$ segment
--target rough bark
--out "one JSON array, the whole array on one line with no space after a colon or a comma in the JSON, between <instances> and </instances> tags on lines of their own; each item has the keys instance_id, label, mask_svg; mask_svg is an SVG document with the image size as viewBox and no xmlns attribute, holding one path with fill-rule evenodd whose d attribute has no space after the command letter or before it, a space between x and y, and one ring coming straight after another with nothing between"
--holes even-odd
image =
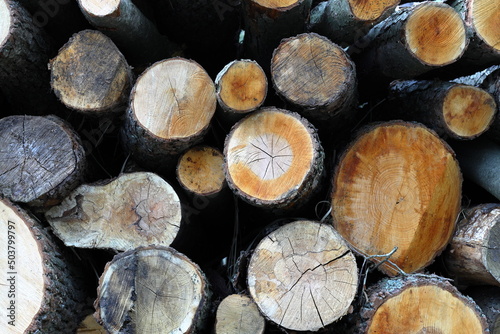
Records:
<instances>
[{"instance_id":1,"label":"rough bark","mask_svg":"<svg viewBox=\"0 0 500 334\"><path fill-rule=\"evenodd\" d=\"M59 51L57 56L50 61L51 77L51 85L54 92L59 99L65 106L78 112L98 116L108 113L123 113L126 108L133 79L131 69L124 57L112 41L101 32L90 30L84 30L74 35Z\"/></svg>"},{"instance_id":2,"label":"rough bark","mask_svg":"<svg viewBox=\"0 0 500 334\"><path fill-rule=\"evenodd\" d=\"M263 334L265 327L265 318L260 314L256 305L249 296L233 294L228 296L222 300L217 309L215 328L215 334Z\"/></svg>"},{"instance_id":3,"label":"rough bark","mask_svg":"<svg viewBox=\"0 0 500 334\"><path fill-rule=\"evenodd\" d=\"M311 221L297 221L285 225L271 233L258 244L252 256L248 269L248 287L251 295L263 315L285 329L301 331L316 331L335 322L347 313L356 294L358 277L355 258L340 235L329 225Z\"/></svg>"},{"instance_id":4,"label":"rough bark","mask_svg":"<svg viewBox=\"0 0 500 334\"><path fill-rule=\"evenodd\" d=\"M497 105L492 95L482 89L472 86L443 81L411 80L398 80L392 82L389 88L389 96L379 109L383 110L384 118L398 119L421 122L435 131L442 137L462 140L475 138L487 131L495 118L497 111Z\"/></svg>"},{"instance_id":5,"label":"rough bark","mask_svg":"<svg viewBox=\"0 0 500 334\"><path fill-rule=\"evenodd\" d=\"M452 150L432 131L420 124L395 121L368 126L360 132L340 158L333 177L332 206L332 214L334 225L341 235L360 253L366 256L388 254L397 248L388 261L381 263L382 257L377 257L372 259L385 274L394 275L399 273L398 268L407 273L418 271L427 266L445 248L452 236L461 203L461 185L462 179L458 163Z\"/></svg>"},{"instance_id":6,"label":"rough bark","mask_svg":"<svg viewBox=\"0 0 500 334\"><path fill-rule=\"evenodd\" d=\"M51 47L48 35L39 27L35 25L29 13L15 1L1 0L0 5L0 89L4 94L13 113L22 114L42 114L47 112L54 106L55 98L50 94L49 73L47 66Z\"/></svg>"},{"instance_id":7,"label":"rough bark","mask_svg":"<svg viewBox=\"0 0 500 334\"><path fill-rule=\"evenodd\" d=\"M308 33L285 39L279 45L274 52L271 64L271 75L274 88L278 95L282 97L292 110L296 110L312 121L335 123L339 126L344 126L354 117L357 100L357 86L355 66L348 55L337 45L322 36L312 33Z\"/></svg>"},{"instance_id":8,"label":"rough bark","mask_svg":"<svg viewBox=\"0 0 500 334\"><path fill-rule=\"evenodd\" d=\"M307 120L294 113L272 107L267 107L256 112L237 123L226 138L224 153L226 159L225 172L229 187L241 198L250 204L274 210L284 210L297 208L306 203L319 186L322 178L324 154L315 129Z\"/></svg>"},{"instance_id":9,"label":"rough bark","mask_svg":"<svg viewBox=\"0 0 500 334\"><path fill-rule=\"evenodd\" d=\"M144 65L170 57L174 55L179 55L181 51L179 46L170 41L166 36L160 34L155 24L144 15L131 0L78 0L79 5L84 15L91 24L112 39L123 51L132 64L137 65Z\"/></svg>"},{"instance_id":10,"label":"rough bark","mask_svg":"<svg viewBox=\"0 0 500 334\"><path fill-rule=\"evenodd\" d=\"M187 257L171 248L157 247L144 247L122 253L114 257L112 261L108 263L100 279L98 290L98 297L95 303L96 311L95 315L98 320L109 333L195 333L204 327L210 300L210 292L205 276L198 266L190 261Z\"/></svg>"},{"instance_id":11,"label":"rough bark","mask_svg":"<svg viewBox=\"0 0 500 334\"><path fill-rule=\"evenodd\" d=\"M448 273L453 277L456 284L460 286L484 284L500 286L500 247L498 246L500 241L500 204L484 204L472 208L464 212L464 217L459 222L456 230L445 255L445 262Z\"/></svg>"},{"instance_id":12,"label":"rough bark","mask_svg":"<svg viewBox=\"0 0 500 334\"><path fill-rule=\"evenodd\" d=\"M493 287L479 286L466 290L465 293L470 297L471 297L482 310L487 319L488 324L489 328L491 334L500 334L500 287Z\"/></svg>"},{"instance_id":13,"label":"rough bark","mask_svg":"<svg viewBox=\"0 0 500 334\"><path fill-rule=\"evenodd\" d=\"M304 32L306 28L305 23L308 17L311 8L312 0L242 0L243 12L243 19L245 34L245 52L247 56L258 61L261 66L268 72L273 50L279 45L281 39L299 34Z\"/></svg>"},{"instance_id":14,"label":"rough bark","mask_svg":"<svg viewBox=\"0 0 500 334\"><path fill-rule=\"evenodd\" d=\"M60 202L66 195L80 184L83 180L86 164L85 153L79 137L73 129L61 119L55 116L27 116L16 115L7 117L0 120L0 142L4 143L0 155L0 193L15 202L22 202L41 209L47 208Z\"/></svg>"},{"instance_id":15,"label":"rough bark","mask_svg":"<svg viewBox=\"0 0 500 334\"><path fill-rule=\"evenodd\" d=\"M3 198L0 201L0 218L2 230L0 237L4 259L0 265L4 278L4 284L0 284L2 311L1 332L14 334L21 333L74 333L80 322L91 310L91 301L88 297L89 291L85 283L82 269L68 253L57 243L57 239L45 228L27 212Z\"/></svg>"},{"instance_id":16,"label":"rough bark","mask_svg":"<svg viewBox=\"0 0 500 334\"><path fill-rule=\"evenodd\" d=\"M465 296L446 280L437 276L424 277L420 276L405 276L397 278L384 279L373 286L367 291L368 298L361 311L362 321L356 333L414 333L453 334L488 333L486 321L481 311L471 298Z\"/></svg>"},{"instance_id":17,"label":"rough bark","mask_svg":"<svg viewBox=\"0 0 500 334\"><path fill-rule=\"evenodd\" d=\"M365 35L373 25L388 17L399 3L399 0L370 1L350 0L331 0L321 2L311 10L308 26L308 30L315 32L328 38L339 45L346 46L350 45Z\"/></svg>"},{"instance_id":18,"label":"rough bark","mask_svg":"<svg viewBox=\"0 0 500 334\"><path fill-rule=\"evenodd\" d=\"M181 225L181 205L178 197L173 188L165 181L155 174L147 172L136 172L138 173L123 174L116 178L93 185L83 185L74 190L61 204L50 209L44 214L55 234L68 246L84 248L99 248L123 251L152 244L164 246L169 246L175 238Z\"/></svg>"},{"instance_id":19,"label":"rough bark","mask_svg":"<svg viewBox=\"0 0 500 334\"><path fill-rule=\"evenodd\" d=\"M215 85L204 69L194 61L178 58L172 58L155 63L147 69L137 80L132 90L129 107L126 113L123 131L126 149L134 159L144 166L155 170L175 166L178 154L201 141L208 130L212 118L215 112L216 104Z\"/></svg>"}]
</instances>

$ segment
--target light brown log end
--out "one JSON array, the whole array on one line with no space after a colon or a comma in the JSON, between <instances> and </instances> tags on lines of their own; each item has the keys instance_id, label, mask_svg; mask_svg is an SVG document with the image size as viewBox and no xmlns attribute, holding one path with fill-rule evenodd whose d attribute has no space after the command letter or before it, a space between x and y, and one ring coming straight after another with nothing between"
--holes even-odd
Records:
<instances>
[{"instance_id":1,"label":"light brown log end","mask_svg":"<svg viewBox=\"0 0 500 334\"><path fill-rule=\"evenodd\" d=\"M437 135L418 123L390 122L367 128L351 145L344 153L339 162L333 179L332 212L335 227L354 248L366 255L376 255L387 254L397 247L390 260L407 273L413 272L423 268L431 262L447 245L452 235L460 208L462 179L458 163L452 151ZM387 262L381 265L381 270L389 274L395 274L399 272Z\"/></svg>"},{"instance_id":2,"label":"light brown log end","mask_svg":"<svg viewBox=\"0 0 500 334\"><path fill-rule=\"evenodd\" d=\"M120 0L78 0L81 7L85 9L85 11L92 15L101 17L106 16L111 16L116 13L119 15Z\"/></svg>"},{"instance_id":3,"label":"light brown log end","mask_svg":"<svg viewBox=\"0 0 500 334\"><path fill-rule=\"evenodd\" d=\"M302 0L244 0L246 1L250 1L254 2L264 8L278 10L282 10L284 9L293 7L302 2L304 1Z\"/></svg>"},{"instance_id":4,"label":"light brown log end","mask_svg":"<svg viewBox=\"0 0 500 334\"><path fill-rule=\"evenodd\" d=\"M263 334L265 327L265 318L260 314L256 305L249 296L233 294L228 296L222 300L217 309L215 329L215 334Z\"/></svg>"},{"instance_id":5,"label":"light brown log end","mask_svg":"<svg viewBox=\"0 0 500 334\"><path fill-rule=\"evenodd\" d=\"M465 25L459 14L451 7L444 4L428 2L418 7L411 15L408 19L405 26L405 36L406 42L410 50L416 58L428 65L435 66L441 66L449 64L459 59L465 50L467 43L467 39Z\"/></svg>"},{"instance_id":6,"label":"light brown log end","mask_svg":"<svg viewBox=\"0 0 500 334\"><path fill-rule=\"evenodd\" d=\"M100 325L92 314L90 314L81 322L76 332L76 334L106 334L106 332L102 326Z\"/></svg>"},{"instance_id":7,"label":"light brown log end","mask_svg":"<svg viewBox=\"0 0 500 334\"><path fill-rule=\"evenodd\" d=\"M443 115L445 122L451 131L461 137L468 138L476 137L484 132L489 128L493 121L497 111L497 106L492 96L484 90L476 87L462 85L458 85L451 88L447 93L443 103Z\"/></svg>"},{"instance_id":8,"label":"light brown log end","mask_svg":"<svg viewBox=\"0 0 500 334\"><path fill-rule=\"evenodd\" d=\"M470 19L478 35L482 38L484 42L498 52L500 52L500 2L497 0L476 0L471 3L472 8L471 12L472 16Z\"/></svg>"},{"instance_id":9,"label":"light brown log end","mask_svg":"<svg viewBox=\"0 0 500 334\"><path fill-rule=\"evenodd\" d=\"M400 0L383 0L379 1L367 0L349 0L349 5L353 14L360 20L367 21L374 21L378 19L385 13L390 9L393 8L399 4Z\"/></svg>"},{"instance_id":10,"label":"light brown log end","mask_svg":"<svg viewBox=\"0 0 500 334\"><path fill-rule=\"evenodd\" d=\"M310 221L297 221L283 226L268 235L258 244L251 258L248 269L248 287L251 295L258 306L262 314L280 326L288 329L300 331L316 331L335 322L347 313L357 291L357 268L355 258L340 235L336 232L332 226Z\"/></svg>"}]
</instances>

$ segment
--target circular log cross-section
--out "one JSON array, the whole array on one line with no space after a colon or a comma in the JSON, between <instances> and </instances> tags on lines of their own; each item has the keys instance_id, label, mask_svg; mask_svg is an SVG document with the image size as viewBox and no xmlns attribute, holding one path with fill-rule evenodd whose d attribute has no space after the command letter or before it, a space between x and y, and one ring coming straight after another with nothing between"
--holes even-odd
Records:
<instances>
[{"instance_id":1,"label":"circular log cross-section","mask_svg":"<svg viewBox=\"0 0 500 334\"><path fill-rule=\"evenodd\" d=\"M254 205L274 209L284 209L295 208L304 203L318 186L322 175L324 154L317 134L308 121L297 114L272 107L268 107L256 112L236 124L226 139L224 153L226 160L226 178L231 189L244 200Z\"/></svg>"},{"instance_id":2,"label":"circular log cross-section","mask_svg":"<svg viewBox=\"0 0 500 334\"><path fill-rule=\"evenodd\" d=\"M476 0L472 1L465 1L471 4L471 9L472 23L474 26L476 32L485 43L495 49L496 52L500 53L500 27L499 2L498 0Z\"/></svg>"},{"instance_id":3,"label":"circular log cross-section","mask_svg":"<svg viewBox=\"0 0 500 334\"><path fill-rule=\"evenodd\" d=\"M45 217L52 227L55 234L68 246L84 248L98 248L122 251L153 244L169 247L177 235L181 224L181 206L178 196L170 185L156 174L145 172L136 173L124 174L104 184L80 186L64 199L60 205L53 207L45 213Z\"/></svg>"},{"instance_id":4,"label":"circular log cross-section","mask_svg":"<svg viewBox=\"0 0 500 334\"><path fill-rule=\"evenodd\" d=\"M266 236L257 246L250 260L248 271L248 287L251 295L262 313L268 318L282 327L293 330L302 331L316 331L336 321L347 313L357 291L357 268L355 258L340 235L334 230L333 226L310 221L297 221L283 226Z\"/></svg>"},{"instance_id":5,"label":"circular log cross-section","mask_svg":"<svg viewBox=\"0 0 500 334\"><path fill-rule=\"evenodd\" d=\"M216 103L215 85L204 69L195 62L181 58L172 58L155 63L147 69L138 79L131 93L130 106L125 118L125 141L133 156L146 166L154 166L160 163L159 159L170 158L178 154L201 140L208 129L216 108Z\"/></svg>"},{"instance_id":6,"label":"circular log cross-section","mask_svg":"<svg viewBox=\"0 0 500 334\"><path fill-rule=\"evenodd\" d=\"M391 263L408 273L424 268L446 247L452 235L460 208L462 179L458 163L451 149L437 135L418 123L390 122L366 128L343 154L337 167L333 178L332 213L334 224L339 233L359 252L368 256L386 254L398 248L391 258L380 266L381 270L390 275L399 273Z\"/></svg>"},{"instance_id":7,"label":"circular log cross-section","mask_svg":"<svg viewBox=\"0 0 500 334\"><path fill-rule=\"evenodd\" d=\"M132 83L132 72L125 59L111 39L97 31L85 30L76 34L60 49L58 54L51 62L51 84L55 94L65 106L79 112L90 113L97 115L109 112L125 112Z\"/></svg>"},{"instance_id":8,"label":"circular log cross-section","mask_svg":"<svg viewBox=\"0 0 500 334\"><path fill-rule=\"evenodd\" d=\"M145 247L122 253L114 257L112 261L107 264L100 278L97 299L95 303L96 310L95 315L107 332L112 334L125 333L177 333L182 334L195 333L202 326L206 315L209 297L208 285L202 271L184 255L171 248L157 247Z\"/></svg>"},{"instance_id":9,"label":"circular log cross-section","mask_svg":"<svg viewBox=\"0 0 500 334\"><path fill-rule=\"evenodd\" d=\"M313 33L307 33L283 40L274 52L271 64L271 76L276 92L287 102L292 104L297 111L305 116L309 116L313 120L328 120L341 117L350 119L356 99L356 76L354 64L346 53L341 48L324 37Z\"/></svg>"},{"instance_id":10,"label":"circular log cross-section","mask_svg":"<svg viewBox=\"0 0 500 334\"><path fill-rule=\"evenodd\" d=\"M441 334L478 334L487 333L487 323L480 309L473 300L463 295L450 283L439 277L432 277L424 278L416 276L411 276L404 278L385 279L368 289L368 300L361 310L363 328L358 332L367 334L390 333Z\"/></svg>"},{"instance_id":11,"label":"circular log cross-section","mask_svg":"<svg viewBox=\"0 0 500 334\"><path fill-rule=\"evenodd\" d=\"M233 294L228 296L222 300L217 309L215 329L215 334L263 334L265 327L265 318L260 314L256 305L249 296Z\"/></svg>"},{"instance_id":12,"label":"circular log cross-section","mask_svg":"<svg viewBox=\"0 0 500 334\"><path fill-rule=\"evenodd\" d=\"M77 134L65 122L54 116L19 116L6 117L0 120L0 141L2 145L0 152L0 192L15 202L20 202L39 207L48 207L56 204L82 181L86 165L86 161L83 147Z\"/></svg>"}]
</instances>

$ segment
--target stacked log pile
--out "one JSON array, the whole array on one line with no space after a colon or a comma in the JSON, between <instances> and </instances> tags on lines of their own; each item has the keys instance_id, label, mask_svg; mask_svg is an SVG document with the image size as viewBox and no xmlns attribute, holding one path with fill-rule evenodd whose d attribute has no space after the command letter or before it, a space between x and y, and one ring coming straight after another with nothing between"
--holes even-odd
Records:
<instances>
[{"instance_id":1,"label":"stacked log pile","mask_svg":"<svg viewBox=\"0 0 500 334\"><path fill-rule=\"evenodd\" d=\"M500 0L409 1L309 0L77 0L0 0L0 333L8 333L366 333L500 333Z\"/></svg>"}]
</instances>

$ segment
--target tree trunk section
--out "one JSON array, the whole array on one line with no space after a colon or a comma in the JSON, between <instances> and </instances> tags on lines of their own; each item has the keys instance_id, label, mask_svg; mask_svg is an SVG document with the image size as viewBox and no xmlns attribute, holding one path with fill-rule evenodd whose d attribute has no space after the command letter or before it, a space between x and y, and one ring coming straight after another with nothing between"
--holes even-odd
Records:
<instances>
[{"instance_id":1,"label":"tree trunk section","mask_svg":"<svg viewBox=\"0 0 500 334\"><path fill-rule=\"evenodd\" d=\"M0 87L10 105L13 113L20 114L43 114L50 110L54 105L55 100L50 92L49 73L47 66L49 59L50 45L49 38L43 30L34 23L29 13L15 1L5 0L0 0Z\"/></svg>"},{"instance_id":2,"label":"tree trunk section","mask_svg":"<svg viewBox=\"0 0 500 334\"><path fill-rule=\"evenodd\" d=\"M58 203L83 181L86 164L85 153L79 137L67 123L55 116L27 116L16 115L7 117L0 120L0 141L6 149L0 151L0 189L2 194L15 202L22 202L43 210Z\"/></svg>"},{"instance_id":3,"label":"tree trunk section","mask_svg":"<svg viewBox=\"0 0 500 334\"><path fill-rule=\"evenodd\" d=\"M135 5L131 0L78 0L82 12L86 18L95 28L100 30L114 41L123 51L134 65L146 65L172 56L181 52L179 47L173 43L165 36L160 34L155 24L146 17Z\"/></svg>"},{"instance_id":4,"label":"tree trunk section","mask_svg":"<svg viewBox=\"0 0 500 334\"><path fill-rule=\"evenodd\" d=\"M95 316L108 333L186 333L195 333L203 327L209 305L210 294L205 276L198 266L190 261L187 257L171 248L157 247L144 247L122 253L114 257L112 261L108 263L100 279L98 290L98 297L95 303L96 312Z\"/></svg>"},{"instance_id":5,"label":"tree trunk section","mask_svg":"<svg viewBox=\"0 0 500 334\"><path fill-rule=\"evenodd\" d=\"M165 181L155 174L147 172L136 172L138 173L123 174L115 179L105 181L95 185L82 185L65 198L61 204L50 209L45 215L54 232L67 246L83 248L112 249L118 251L123 251L153 244L164 246L170 246L177 234L181 225L181 205L178 197L173 188Z\"/></svg>"},{"instance_id":6,"label":"tree trunk section","mask_svg":"<svg viewBox=\"0 0 500 334\"><path fill-rule=\"evenodd\" d=\"M103 327L99 324L97 322L95 318L92 314L90 314L81 322L76 332L76 334L106 334L106 332Z\"/></svg>"},{"instance_id":7,"label":"tree trunk section","mask_svg":"<svg viewBox=\"0 0 500 334\"><path fill-rule=\"evenodd\" d=\"M323 1L312 9L308 24L308 30L319 34L328 38L339 45L346 46L350 45L365 35L373 25L383 20L391 14L400 1L396 0L372 1L346 0L331 0Z\"/></svg>"},{"instance_id":8,"label":"tree trunk section","mask_svg":"<svg viewBox=\"0 0 500 334\"><path fill-rule=\"evenodd\" d=\"M295 209L306 203L320 185L322 179L324 154L317 134L314 128L308 121L297 114L285 110L272 107L268 107L252 114L236 124L226 138L224 153L226 160L226 177L229 186L235 194L247 202L253 205L279 211L284 210Z\"/></svg>"},{"instance_id":9,"label":"tree trunk section","mask_svg":"<svg viewBox=\"0 0 500 334\"><path fill-rule=\"evenodd\" d=\"M0 332L5 333L44 333L48 334L57 333L74 333L80 322L91 310L91 302L88 298L88 287L84 284L82 268L76 267L75 259L71 257L60 248L56 239L41 224L22 209L16 206L6 199L0 199L0 211L2 231L0 235L0 241L5 259L1 262L0 267L4 276L4 282L0 286L3 319L0 323Z\"/></svg>"},{"instance_id":10,"label":"tree trunk section","mask_svg":"<svg viewBox=\"0 0 500 334\"><path fill-rule=\"evenodd\" d=\"M132 90L129 107L125 118L124 131L124 138L126 149L139 163L153 170L165 168L169 165L175 167L178 154L201 141L208 130L212 118L216 108L216 102L215 85L204 69L194 61L178 58L172 58L156 63L146 70L137 80Z\"/></svg>"},{"instance_id":11,"label":"tree trunk section","mask_svg":"<svg viewBox=\"0 0 500 334\"><path fill-rule=\"evenodd\" d=\"M233 294L228 296L222 300L217 309L215 328L215 334L264 334L265 324L265 318L260 314L256 305L249 296Z\"/></svg>"},{"instance_id":12,"label":"tree trunk section","mask_svg":"<svg viewBox=\"0 0 500 334\"><path fill-rule=\"evenodd\" d=\"M299 34L304 32L306 28L306 22L311 8L312 0L242 0L243 12L243 19L245 34L245 53L249 58L257 60L262 67L268 72L269 66L273 51L279 44L281 39Z\"/></svg>"},{"instance_id":13,"label":"tree trunk section","mask_svg":"<svg viewBox=\"0 0 500 334\"><path fill-rule=\"evenodd\" d=\"M458 223L456 231L445 254L445 262L447 271L454 279L458 286L477 285L495 285L500 286L500 247L498 246L500 241L500 204L486 204L479 205L466 211L462 220Z\"/></svg>"},{"instance_id":14,"label":"tree trunk section","mask_svg":"<svg viewBox=\"0 0 500 334\"><path fill-rule=\"evenodd\" d=\"M251 112L261 107L266 98L268 89L268 84L266 75L262 68L257 62L250 60L235 60L226 65L218 74L215 80L217 99L220 109L218 115L220 120L227 125L231 126L239 120Z\"/></svg>"},{"instance_id":15,"label":"tree trunk section","mask_svg":"<svg viewBox=\"0 0 500 334\"><path fill-rule=\"evenodd\" d=\"M487 319L488 324L489 326L490 334L500 334L500 287L493 287L479 286L474 288L466 290L467 295L471 297L482 310Z\"/></svg>"},{"instance_id":16,"label":"tree trunk section","mask_svg":"<svg viewBox=\"0 0 500 334\"><path fill-rule=\"evenodd\" d=\"M248 287L251 295L263 315L285 329L301 331L316 331L335 322L347 313L356 293L358 278L355 258L340 235L329 225L311 221L297 221L283 226L266 236L257 246L252 256L248 269Z\"/></svg>"},{"instance_id":17,"label":"tree trunk section","mask_svg":"<svg viewBox=\"0 0 500 334\"><path fill-rule=\"evenodd\" d=\"M441 137L462 140L475 138L487 131L495 118L497 111L497 106L492 95L482 89L472 86L443 81L410 80L406 81L398 80L391 83L387 100L380 108L386 113L384 118L399 119L421 122L438 133Z\"/></svg>"},{"instance_id":18,"label":"tree trunk section","mask_svg":"<svg viewBox=\"0 0 500 334\"><path fill-rule=\"evenodd\" d=\"M394 121L366 127L349 146L340 158L333 177L332 210L334 225L341 235L360 253L366 256L387 254L397 248L388 261L381 263L379 268L386 274L393 275L400 273L399 268L407 273L418 271L426 267L446 246L452 237L461 202L461 187L462 179L458 163L452 150L436 134L420 124ZM374 262L379 263L384 258L373 258Z\"/></svg>"},{"instance_id":19,"label":"tree trunk section","mask_svg":"<svg viewBox=\"0 0 500 334\"><path fill-rule=\"evenodd\" d=\"M98 116L109 113L123 113L127 105L133 78L131 70L124 57L112 41L101 32L90 30L85 30L76 34L60 49L58 55L50 62L51 74L51 85L54 92L61 102L67 107L81 113Z\"/></svg>"},{"instance_id":20,"label":"tree trunk section","mask_svg":"<svg viewBox=\"0 0 500 334\"><path fill-rule=\"evenodd\" d=\"M488 333L486 319L479 308L472 299L461 294L456 288L443 278L436 276L423 277L419 276L405 276L397 278L384 279L373 286L368 290L368 298L361 311L362 322L357 333L373 334L378 333L410 333L455 334Z\"/></svg>"}]
</instances>

